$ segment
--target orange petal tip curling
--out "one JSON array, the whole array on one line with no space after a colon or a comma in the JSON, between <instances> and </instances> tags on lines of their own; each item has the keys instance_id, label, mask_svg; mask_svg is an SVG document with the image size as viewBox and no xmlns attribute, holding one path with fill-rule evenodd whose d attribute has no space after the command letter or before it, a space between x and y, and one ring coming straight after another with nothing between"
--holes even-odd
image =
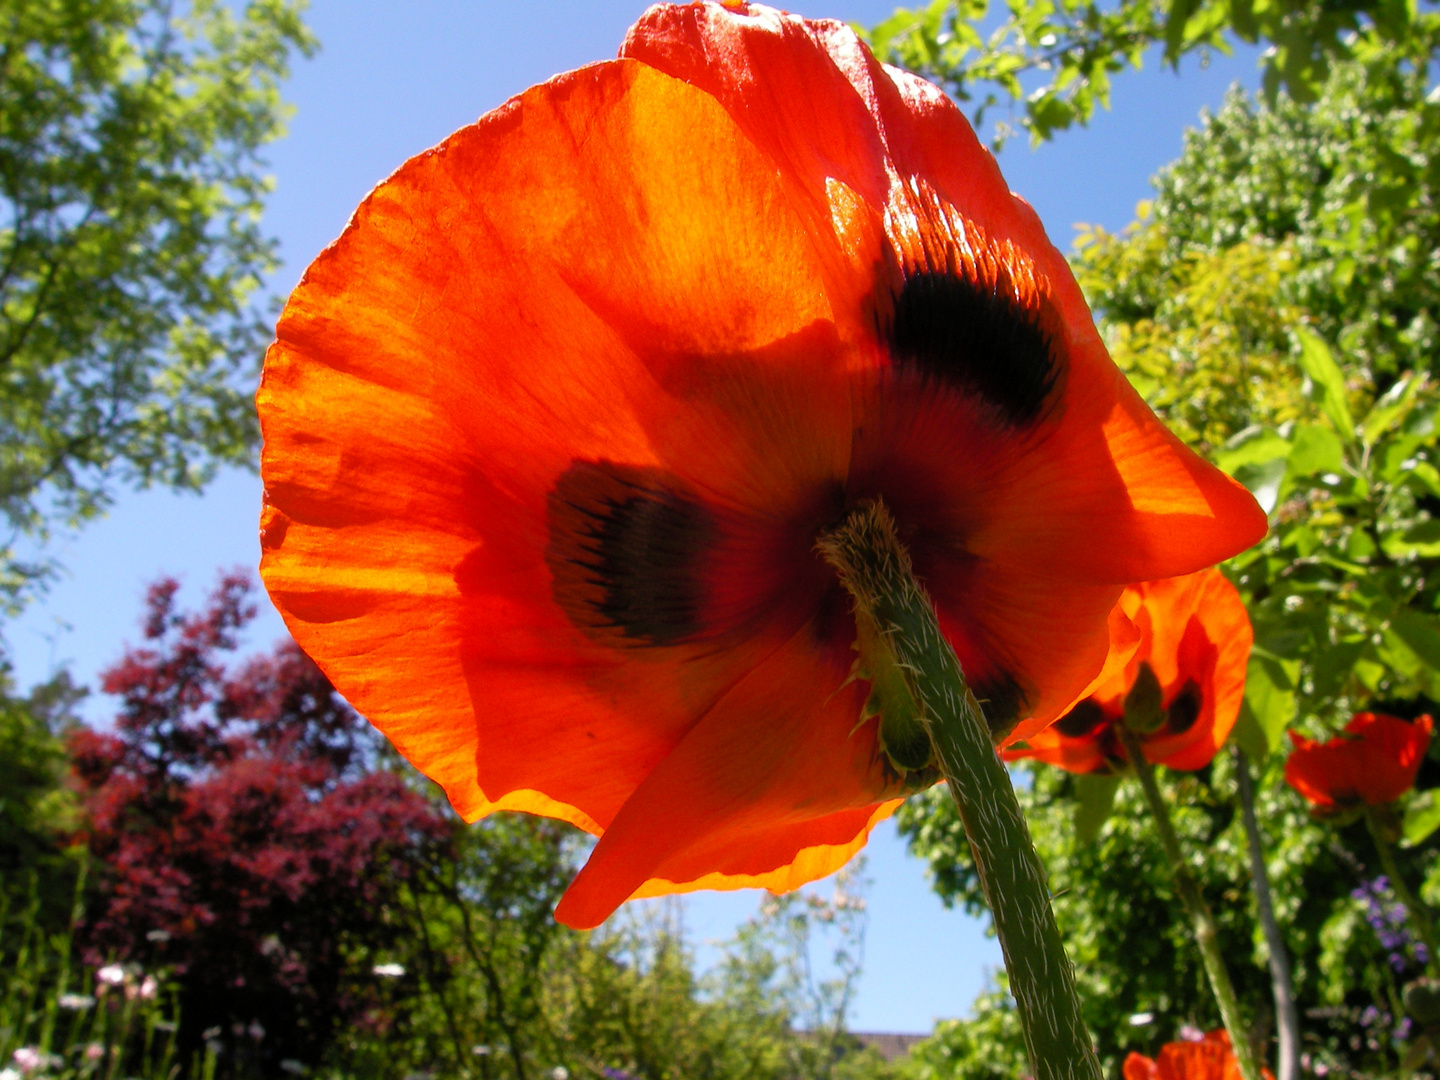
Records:
<instances>
[{"instance_id":1,"label":"orange petal tip curling","mask_svg":"<svg viewBox=\"0 0 1440 1080\"><path fill-rule=\"evenodd\" d=\"M1154 419L1108 358L1066 263L950 101L930 83L879 64L848 28L744 3L653 6L629 33L620 56L538 85L406 164L373 191L288 299L257 396L265 440L264 581L293 634L343 693L471 819L505 808L558 816L602 837L559 911L573 925L597 924L628 897L700 886L792 888L841 866L913 785L887 766L850 671L854 630L843 593L814 551L816 537L862 500L884 497L992 725L1051 721L1092 681L1108 650L1107 616L1125 584L1197 571L1254 543L1264 523L1249 494L1185 449Z\"/></svg>"}]
</instances>

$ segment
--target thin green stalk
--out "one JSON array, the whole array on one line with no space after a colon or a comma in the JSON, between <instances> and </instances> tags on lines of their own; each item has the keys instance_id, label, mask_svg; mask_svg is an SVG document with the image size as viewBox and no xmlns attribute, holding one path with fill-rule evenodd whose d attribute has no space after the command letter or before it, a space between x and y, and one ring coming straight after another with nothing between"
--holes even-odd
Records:
<instances>
[{"instance_id":1,"label":"thin green stalk","mask_svg":"<svg viewBox=\"0 0 1440 1080\"><path fill-rule=\"evenodd\" d=\"M1139 780L1166 853L1171 862L1175 887L1190 917L1194 936L1201 953L1206 972L1225 1027L1228 1032L1243 1080L1261 1080L1260 1067L1218 941L1218 928L1185 857L1150 762L1145 757L1138 736L1123 723L1118 723L1115 728Z\"/></svg>"},{"instance_id":2,"label":"thin green stalk","mask_svg":"<svg viewBox=\"0 0 1440 1080\"><path fill-rule=\"evenodd\" d=\"M1007 771L995 751L988 726L955 655L941 633L932 604L917 582L888 512L878 501L854 512L844 524L821 539L820 549L852 596L864 663L871 664L869 677L878 690L886 677L904 688L901 722L917 721L929 738L935 761L957 803L1002 948L1036 1080L1100 1080L1101 1071L1082 1018L1073 973L1050 906L1046 880Z\"/></svg>"},{"instance_id":3,"label":"thin green stalk","mask_svg":"<svg viewBox=\"0 0 1440 1080\"><path fill-rule=\"evenodd\" d=\"M1276 1010L1278 1053L1277 1080L1297 1080L1299 1067L1300 1035L1298 1011L1295 1001L1288 951L1276 919L1255 807L1254 789L1248 758L1237 743L1232 750L1238 780L1244 826L1247 838L1252 885L1256 896L1257 913L1266 943Z\"/></svg>"},{"instance_id":4,"label":"thin green stalk","mask_svg":"<svg viewBox=\"0 0 1440 1080\"><path fill-rule=\"evenodd\" d=\"M1435 932L1427 909L1411 891L1399 869L1390 840L1385 834L1383 823L1377 819L1375 808L1366 804L1364 811L1365 821L1378 852L1384 872L1396 894L1406 909L1408 919L1427 950L1427 968L1433 976L1440 975L1440 951L1437 947Z\"/></svg>"}]
</instances>

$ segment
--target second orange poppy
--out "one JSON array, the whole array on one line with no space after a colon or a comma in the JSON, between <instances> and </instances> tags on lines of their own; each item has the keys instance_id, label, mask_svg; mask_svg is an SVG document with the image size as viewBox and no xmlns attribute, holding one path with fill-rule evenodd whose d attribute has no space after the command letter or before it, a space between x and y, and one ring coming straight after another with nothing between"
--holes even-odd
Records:
<instances>
[{"instance_id":1,"label":"second orange poppy","mask_svg":"<svg viewBox=\"0 0 1440 1080\"><path fill-rule=\"evenodd\" d=\"M1004 754L1009 760L1032 758L1078 773L1106 772L1124 765L1127 756L1115 729L1123 716L1126 697L1135 685L1142 663L1149 666L1160 686L1163 723L1139 738L1148 761L1174 769L1193 770L1206 766L1227 738L1239 715L1253 633L1244 605L1235 587L1217 570L1210 569L1192 575L1127 586L1112 617L1112 651L1106 672L1090 694L1057 722Z\"/></svg>"}]
</instances>

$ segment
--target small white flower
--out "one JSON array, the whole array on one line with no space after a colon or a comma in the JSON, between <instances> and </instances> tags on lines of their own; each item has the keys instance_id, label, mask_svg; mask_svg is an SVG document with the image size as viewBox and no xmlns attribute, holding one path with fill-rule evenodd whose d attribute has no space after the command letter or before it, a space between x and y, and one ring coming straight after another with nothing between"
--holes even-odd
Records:
<instances>
[{"instance_id":1,"label":"small white flower","mask_svg":"<svg viewBox=\"0 0 1440 1080\"><path fill-rule=\"evenodd\" d=\"M401 965L397 963L386 963L384 964L375 965L372 969L373 974L384 977L391 978L400 977L405 974L405 968Z\"/></svg>"},{"instance_id":2,"label":"small white flower","mask_svg":"<svg viewBox=\"0 0 1440 1080\"><path fill-rule=\"evenodd\" d=\"M92 1061L97 1061L104 1057L105 1051L104 1046L99 1043L91 1043L85 1049L84 1054L87 1060Z\"/></svg>"},{"instance_id":3,"label":"small white flower","mask_svg":"<svg viewBox=\"0 0 1440 1080\"><path fill-rule=\"evenodd\" d=\"M303 1064L296 1060L287 1058L280 1061L279 1064L280 1069L292 1075L301 1076L305 1074L307 1070Z\"/></svg>"},{"instance_id":4,"label":"small white flower","mask_svg":"<svg viewBox=\"0 0 1440 1080\"><path fill-rule=\"evenodd\" d=\"M1148 1025L1154 1022L1156 1016L1151 1012L1138 1012L1128 1017L1128 1023L1132 1026L1138 1027Z\"/></svg>"},{"instance_id":5,"label":"small white flower","mask_svg":"<svg viewBox=\"0 0 1440 1080\"><path fill-rule=\"evenodd\" d=\"M151 975L146 975L140 984L137 991L139 999L146 1000L152 999L156 996L158 989L158 981Z\"/></svg>"},{"instance_id":6,"label":"small white flower","mask_svg":"<svg viewBox=\"0 0 1440 1080\"><path fill-rule=\"evenodd\" d=\"M71 1011L82 1011L91 1007L95 1004L95 998L88 995L66 993L60 995L57 1001L59 1008Z\"/></svg>"},{"instance_id":7,"label":"small white flower","mask_svg":"<svg viewBox=\"0 0 1440 1080\"><path fill-rule=\"evenodd\" d=\"M40 1067L43 1063L43 1057L37 1048L31 1047L20 1047L13 1052L13 1060L22 1075L30 1072Z\"/></svg>"},{"instance_id":8,"label":"small white flower","mask_svg":"<svg viewBox=\"0 0 1440 1080\"><path fill-rule=\"evenodd\" d=\"M7 1067L0 1070L0 1080L21 1080L21 1074L14 1068Z\"/></svg>"},{"instance_id":9,"label":"small white flower","mask_svg":"<svg viewBox=\"0 0 1440 1080\"><path fill-rule=\"evenodd\" d=\"M102 983L111 986L120 986L125 980L125 973L120 964L111 964L99 969L96 974L97 979Z\"/></svg>"},{"instance_id":10,"label":"small white flower","mask_svg":"<svg viewBox=\"0 0 1440 1080\"><path fill-rule=\"evenodd\" d=\"M146 939L151 942L158 943L164 943L169 941L172 936L169 932L162 929L156 929L147 932Z\"/></svg>"},{"instance_id":11,"label":"small white flower","mask_svg":"<svg viewBox=\"0 0 1440 1080\"><path fill-rule=\"evenodd\" d=\"M472 1047L472 1054L476 1056L486 1056L491 1053L491 1049L488 1045L480 1044Z\"/></svg>"},{"instance_id":12,"label":"small white flower","mask_svg":"<svg viewBox=\"0 0 1440 1080\"><path fill-rule=\"evenodd\" d=\"M556 1066L551 1073L552 1080L568 1080L569 1074L567 1069L563 1066Z\"/></svg>"}]
</instances>

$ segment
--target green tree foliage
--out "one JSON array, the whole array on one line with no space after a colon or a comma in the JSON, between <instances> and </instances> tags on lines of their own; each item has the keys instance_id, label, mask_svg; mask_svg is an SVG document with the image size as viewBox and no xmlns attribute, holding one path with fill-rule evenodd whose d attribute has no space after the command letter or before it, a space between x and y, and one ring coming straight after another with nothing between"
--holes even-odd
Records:
<instances>
[{"instance_id":1,"label":"green tree foliage","mask_svg":"<svg viewBox=\"0 0 1440 1080\"><path fill-rule=\"evenodd\" d=\"M1350 376L1382 392L1405 370L1434 371L1440 352L1440 261L1440 160L1432 150L1440 141L1440 109L1424 72L1378 63L1338 65L1314 104L1303 105L1283 96L1269 108L1233 90L1220 110L1187 135L1183 154L1156 177L1157 196L1130 230L1119 236L1092 229L1081 236L1076 268L1090 301L1106 318L1118 362L1134 375L1136 355L1148 352L1153 365L1172 353L1188 387L1198 353L1202 364L1250 376L1234 393L1206 399L1232 411L1258 394L1281 394L1296 381L1282 362L1292 351L1291 328L1302 323L1341 347L1356 366ZM1225 437L1251 422L1282 423L1296 415L1278 398L1258 413L1243 411L1212 434ZM1166 413L1187 437L1196 429L1186 418Z\"/></svg>"},{"instance_id":2,"label":"green tree foliage","mask_svg":"<svg viewBox=\"0 0 1440 1080\"><path fill-rule=\"evenodd\" d=\"M4 963L14 938L7 931L17 919L32 922L41 935L65 930L70 918L78 853L70 847L82 822L74 795L64 784L67 768L63 735L77 722L72 708L85 694L63 673L24 696L15 695L6 672L0 672L0 912L8 912L10 922L0 913L0 964Z\"/></svg>"},{"instance_id":3,"label":"green tree foliage","mask_svg":"<svg viewBox=\"0 0 1440 1080\"><path fill-rule=\"evenodd\" d=\"M1229 50L1234 41L1265 44L1264 85L1272 102L1282 88L1297 102L1314 100L1336 61L1358 60L1390 66L1406 62L1423 74L1440 33L1440 17L1431 1L1422 5L1404 0L1365 0L1339 5L1312 0L1122 0L1115 4L1086 0L933 0L927 5L901 9L869 32L877 55L936 80L963 102L971 102L977 128L989 110L1003 102L1020 107L1019 123L1037 142L1091 117L1096 106L1108 107L1111 78L1126 67L1139 68L1154 46L1160 48L1163 63L1176 68L1185 55ZM1012 128L1007 122L997 127L997 141L1003 141Z\"/></svg>"},{"instance_id":4,"label":"green tree foliage","mask_svg":"<svg viewBox=\"0 0 1440 1080\"><path fill-rule=\"evenodd\" d=\"M299 16L302 0L250 0L239 13L218 0L5 0L0 4L0 330L0 507L13 535L42 539L54 524L76 525L105 508L117 482L198 490L222 463L249 464L257 435L250 394L269 327L249 298L275 262L275 247L257 223L268 185L257 152L284 130L279 90L293 48L308 54L315 45ZM12 598L20 596L42 567L19 562L11 552L0 565L0 583Z\"/></svg>"}]
</instances>

